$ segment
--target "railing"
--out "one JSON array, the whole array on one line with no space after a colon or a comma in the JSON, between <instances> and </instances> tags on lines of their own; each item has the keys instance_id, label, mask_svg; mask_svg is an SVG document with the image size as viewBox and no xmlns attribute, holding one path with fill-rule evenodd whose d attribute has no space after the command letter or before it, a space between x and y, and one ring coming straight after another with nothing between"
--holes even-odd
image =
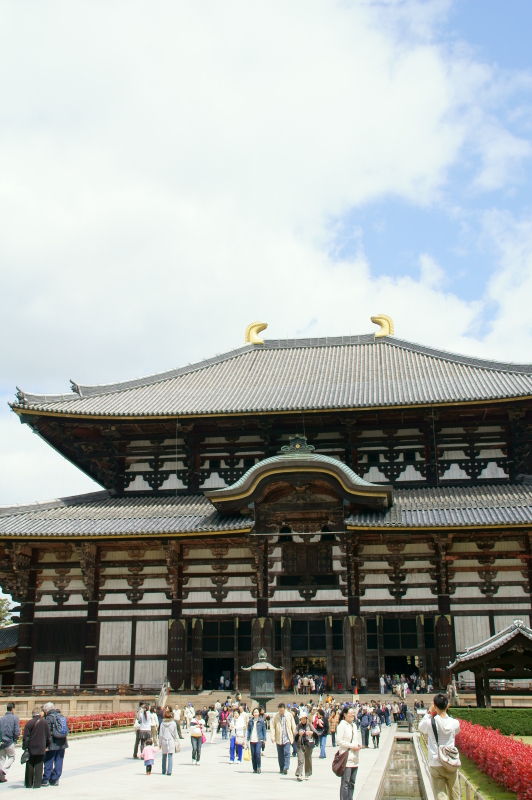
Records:
<instances>
[{"instance_id":1,"label":"railing","mask_svg":"<svg viewBox=\"0 0 532 800\"><path fill-rule=\"evenodd\" d=\"M73 722L72 721L68 722L69 730L70 731L69 735L82 733L88 731L96 731L109 730L113 728L132 728L134 724L134 718L118 718L120 719L104 720L97 720ZM21 723L22 728L25 726Z\"/></svg>"},{"instance_id":2,"label":"railing","mask_svg":"<svg viewBox=\"0 0 532 800\"><path fill-rule=\"evenodd\" d=\"M460 797L464 800L487 800L473 785L465 776L461 771L458 771L458 780ZM420 744L420 749L427 767L428 767L428 751L426 735L422 733L419 738Z\"/></svg>"}]
</instances>

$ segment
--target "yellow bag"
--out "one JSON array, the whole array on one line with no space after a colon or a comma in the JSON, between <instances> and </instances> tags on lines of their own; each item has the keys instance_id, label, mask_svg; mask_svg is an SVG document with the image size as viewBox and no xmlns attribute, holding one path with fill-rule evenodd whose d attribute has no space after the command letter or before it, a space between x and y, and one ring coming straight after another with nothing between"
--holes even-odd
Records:
<instances>
[{"instance_id":1,"label":"yellow bag","mask_svg":"<svg viewBox=\"0 0 532 800\"><path fill-rule=\"evenodd\" d=\"M246 761L250 761L251 759L251 753L249 748L246 748L243 758Z\"/></svg>"}]
</instances>

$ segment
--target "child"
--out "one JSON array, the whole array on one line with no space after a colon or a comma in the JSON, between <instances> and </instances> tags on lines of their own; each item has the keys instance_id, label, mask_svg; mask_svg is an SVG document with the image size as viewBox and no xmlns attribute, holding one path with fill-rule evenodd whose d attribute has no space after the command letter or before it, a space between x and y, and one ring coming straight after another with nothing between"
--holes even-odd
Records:
<instances>
[{"instance_id":1,"label":"child","mask_svg":"<svg viewBox=\"0 0 532 800\"><path fill-rule=\"evenodd\" d=\"M141 755L144 760L147 775L151 775L152 767L154 763L154 757L156 750L153 746L153 738L148 738L145 742L144 748L142 751Z\"/></svg>"}]
</instances>

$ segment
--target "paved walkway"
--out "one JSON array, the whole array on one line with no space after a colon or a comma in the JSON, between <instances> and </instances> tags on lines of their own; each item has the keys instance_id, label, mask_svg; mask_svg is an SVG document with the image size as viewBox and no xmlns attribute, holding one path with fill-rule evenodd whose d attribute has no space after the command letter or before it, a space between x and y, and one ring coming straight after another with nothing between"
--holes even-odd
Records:
<instances>
[{"instance_id":1,"label":"paved walkway","mask_svg":"<svg viewBox=\"0 0 532 800\"><path fill-rule=\"evenodd\" d=\"M161 775L161 756L157 756L151 777L146 776L143 761L131 759L135 734L129 732L71 742L66 754L64 774L57 788L43 788L44 792L80 800L94 800L95 796L103 800L130 800L149 791L151 795L173 792L186 792L187 797L214 797L218 800L234 800L235 796L248 796L258 788L262 796L272 796L278 789L299 792L306 800L338 797L340 781L332 772L331 763L335 750L328 736L327 759L319 759L319 749L314 750L312 778L300 784L295 779L296 758L292 758L288 776L280 777L275 746L268 741L263 759L261 776L253 774L251 762L229 764L228 743L218 736L215 743L203 745L200 767L192 766L190 742L187 736L181 743L181 752L174 757L173 775L169 777ZM371 786L378 784L386 759L386 752L392 740L395 726L383 730L380 750L369 749L361 751L355 795L360 800L371 800L375 795ZM20 750L17 748L17 760L8 772L8 782L2 786L2 791L23 789L24 765L20 765Z\"/></svg>"}]
</instances>

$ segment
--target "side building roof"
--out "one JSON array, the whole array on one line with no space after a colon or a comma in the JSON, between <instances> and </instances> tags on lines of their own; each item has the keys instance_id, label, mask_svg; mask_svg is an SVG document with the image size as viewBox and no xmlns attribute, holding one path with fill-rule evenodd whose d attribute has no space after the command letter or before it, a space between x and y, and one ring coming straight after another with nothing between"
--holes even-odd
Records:
<instances>
[{"instance_id":1,"label":"side building roof","mask_svg":"<svg viewBox=\"0 0 532 800\"><path fill-rule=\"evenodd\" d=\"M21 414L28 411L70 415L123 417L240 414L245 413L343 409L438 404L532 397L532 365L517 365L461 356L389 337L375 339L373 334L357 336L318 339L266 340L263 345L250 344L207 360L155 375L115 384L88 386L72 383L73 393L62 395L36 395L19 390L13 409Z\"/></svg>"}]
</instances>

